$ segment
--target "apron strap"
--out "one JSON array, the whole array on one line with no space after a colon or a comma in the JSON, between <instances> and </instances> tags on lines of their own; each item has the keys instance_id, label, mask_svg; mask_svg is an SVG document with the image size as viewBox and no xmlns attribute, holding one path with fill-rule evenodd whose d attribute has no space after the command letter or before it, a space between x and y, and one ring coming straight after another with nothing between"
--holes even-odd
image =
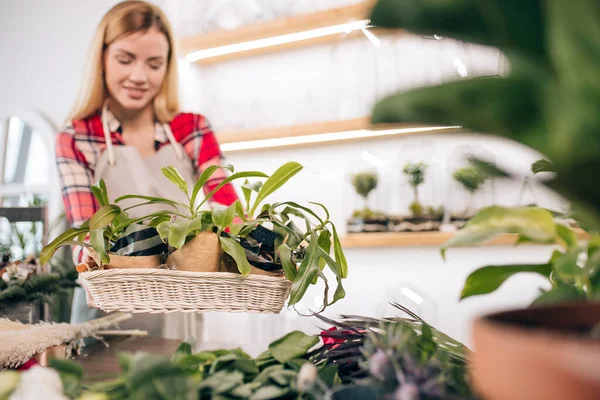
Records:
<instances>
[{"instance_id":1,"label":"apron strap","mask_svg":"<svg viewBox=\"0 0 600 400\"><path fill-rule=\"evenodd\" d=\"M182 147L176 140L168 123L166 123L162 125L164 131L171 145L172 146L179 161L183 161L185 159L185 155L183 153Z\"/></svg>"},{"instance_id":2,"label":"apron strap","mask_svg":"<svg viewBox=\"0 0 600 400\"><path fill-rule=\"evenodd\" d=\"M108 97L104 103L102 109L102 117L101 115L102 122L102 126L105 139L106 147L107 154L110 167L116 165L114 156L112 139L110 130L109 128L107 119L108 115L107 111L108 101Z\"/></svg>"}]
</instances>

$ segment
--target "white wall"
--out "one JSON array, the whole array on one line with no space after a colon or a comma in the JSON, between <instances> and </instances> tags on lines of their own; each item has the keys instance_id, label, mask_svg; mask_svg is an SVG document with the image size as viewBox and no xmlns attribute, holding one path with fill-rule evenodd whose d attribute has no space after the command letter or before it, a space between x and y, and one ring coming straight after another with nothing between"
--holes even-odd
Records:
<instances>
[{"instance_id":1,"label":"white wall","mask_svg":"<svg viewBox=\"0 0 600 400\"><path fill-rule=\"evenodd\" d=\"M377 50L366 39L231 62L208 67L181 64L183 102L188 110L204 113L213 124L216 131L267 127L366 116L377 99L396 90L412 88L459 78L454 61L459 56L471 75L495 74L502 70L503 61L496 50L458 44L447 40L438 42L411 38L393 40L383 38L384 43ZM526 305L534 295L540 279L526 276L513 278L494 295L457 302L464 279L470 271L486 263L541 262L549 257L551 249L546 247L494 248L450 250L448 262L443 263L436 248L348 249L350 274L346 284L347 298L329 310L329 316L345 313L372 315L394 312L382 307L388 300L410 302L402 292L403 285L425 298L420 306L412 305L436 326L461 340L468 341L470 321L480 313L498 308ZM88 43L101 16L116 0L77 1L73 0L3 0L0 6L0 107L15 106L42 110L58 123L63 120L73 101L80 79ZM523 171L538 156L530 151L498 141L468 137L453 139L437 136L411 139L398 138L337 145L231 154L227 159L239 169L259 169L271 171L284 162L294 158L308 168L277 196L287 199L324 201L331 210L333 218L343 232L345 219L356 204L347 176L366 164L359 157L365 150L386 162L379 193L374 198L377 207L402 213L409 201L398 170L406 160L426 153L428 162L434 165L430 185L423 188L424 200L434 204L448 192L447 170L448 158L461 145L482 146L492 153L497 162ZM210 314L206 316L206 339L226 345L240 345L256 354L272 339L295 326L307 330L315 329L316 321L284 312L279 316ZM504 204L515 204L520 187L497 183L495 201ZM547 206L559 206L558 199L538 190L538 201ZM312 289L306 303L319 293ZM464 197L454 197L457 203L464 202ZM422 149L435 149L432 154Z\"/></svg>"}]
</instances>

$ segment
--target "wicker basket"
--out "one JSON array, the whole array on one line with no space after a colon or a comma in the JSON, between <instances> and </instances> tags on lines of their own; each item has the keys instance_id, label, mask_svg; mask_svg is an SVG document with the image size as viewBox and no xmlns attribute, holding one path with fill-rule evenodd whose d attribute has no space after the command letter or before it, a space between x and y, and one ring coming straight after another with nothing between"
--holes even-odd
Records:
<instances>
[{"instance_id":1,"label":"wicker basket","mask_svg":"<svg viewBox=\"0 0 600 400\"><path fill-rule=\"evenodd\" d=\"M105 312L156 313L187 312L207 312L211 311L279 314L291 290L291 282L283 277L265 276L252 274L245 278L238 274L223 272L196 272L155 269L111 269L81 273L80 277L88 287L96 305Z\"/></svg>"}]
</instances>

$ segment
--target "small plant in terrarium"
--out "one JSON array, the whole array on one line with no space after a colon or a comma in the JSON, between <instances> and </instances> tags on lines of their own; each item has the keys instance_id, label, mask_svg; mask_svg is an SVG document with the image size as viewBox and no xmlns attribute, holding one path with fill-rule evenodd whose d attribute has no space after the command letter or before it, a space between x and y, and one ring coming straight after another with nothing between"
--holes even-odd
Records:
<instances>
[{"instance_id":1,"label":"small plant in terrarium","mask_svg":"<svg viewBox=\"0 0 600 400\"><path fill-rule=\"evenodd\" d=\"M368 199L371 192L377 187L378 181L377 173L373 171L366 171L357 173L352 176L352 184L355 189L356 193L364 199L364 205L363 209L354 211L353 216L354 218L371 219L375 217L377 213L370 209Z\"/></svg>"},{"instance_id":2,"label":"small plant in terrarium","mask_svg":"<svg viewBox=\"0 0 600 400\"><path fill-rule=\"evenodd\" d=\"M487 175L480 169L474 166L468 166L470 167L465 167L455 170L452 176L455 181L459 183L461 187L465 189L469 194L471 204L473 201L473 197L475 194L481 187L487 179ZM469 214L471 211L472 205L465 210L465 214Z\"/></svg>"},{"instance_id":3,"label":"small plant in terrarium","mask_svg":"<svg viewBox=\"0 0 600 400\"><path fill-rule=\"evenodd\" d=\"M410 205L409 208L413 216L417 217L423 215L424 211L424 207L419 200L418 191L418 187L424 183L427 167L426 163L421 162L416 163L409 163L404 166L403 173L406 175L408 184L412 187L414 195L413 201Z\"/></svg>"}]
</instances>

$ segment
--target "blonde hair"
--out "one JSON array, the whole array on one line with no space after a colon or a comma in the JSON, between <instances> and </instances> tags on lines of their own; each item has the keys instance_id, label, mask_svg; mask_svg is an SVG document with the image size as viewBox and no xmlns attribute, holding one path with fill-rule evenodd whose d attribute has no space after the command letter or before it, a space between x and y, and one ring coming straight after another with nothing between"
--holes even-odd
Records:
<instances>
[{"instance_id":1,"label":"blonde hair","mask_svg":"<svg viewBox=\"0 0 600 400\"><path fill-rule=\"evenodd\" d=\"M67 119L68 121L86 118L100 109L108 95L103 74L103 55L106 48L115 41L125 36L138 32L145 32L154 27L165 35L169 44L169 52L165 77L161 88L153 101L153 107L156 118L163 123L170 122L179 111L177 70L174 41L171 27L165 15L158 7L141 0L123 1L116 5L105 14L98 26L91 44L84 78L74 106Z\"/></svg>"}]
</instances>

